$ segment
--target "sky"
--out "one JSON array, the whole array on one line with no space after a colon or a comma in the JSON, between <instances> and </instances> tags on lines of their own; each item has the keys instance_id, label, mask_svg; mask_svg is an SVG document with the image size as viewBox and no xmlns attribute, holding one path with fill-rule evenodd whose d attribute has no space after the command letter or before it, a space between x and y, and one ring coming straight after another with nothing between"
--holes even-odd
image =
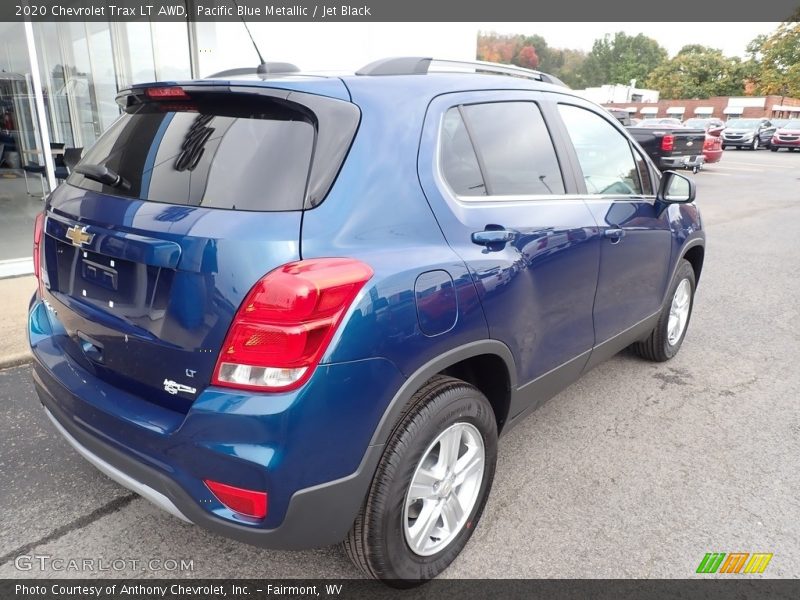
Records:
<instances>
[{"instance_id":1,"label":"sky","mask_svg":"<svg viewBox=\"0 0 800 600\"><path fill-rule=\"evenodd\" d=\"M590 51L594 40L608 33L613 34L618 31L622 31L629 35L643 34L654 39L673 56L686 44L700 44L720 49L728 56L746 56L746 45L759 34L767 34L775 30L780 23L702 23L692 22L658 23L528 23L514 22L512 23L479 23L479 31L495 31L499 33L511 33L538 34L545 38L549 46L560 48L569 48Z\"/></svg>"},{"instance_id":2,"label":"sky","mask_svg":"<svg viewBox=\"0 0 800 600\"><path fill-rule=\"evenodd\" d=\"M747 44L759 34L772 32L779 24L774 23L531 23L284 23L250 22L250 29L266 60L291 62L306 70L355 70L375 59L390 56L426 56L465 60L475 60L478 31L542 35L551 47L571 48L590 51L594 40L608 33L623 31L631 36L641 33L653 38L673 56L686 44L702 44L721 49L728 56L745 56ZM197 23L202 77L224 69L256 64L254 51L241 23Z\"/></svg>"}]
</instances>

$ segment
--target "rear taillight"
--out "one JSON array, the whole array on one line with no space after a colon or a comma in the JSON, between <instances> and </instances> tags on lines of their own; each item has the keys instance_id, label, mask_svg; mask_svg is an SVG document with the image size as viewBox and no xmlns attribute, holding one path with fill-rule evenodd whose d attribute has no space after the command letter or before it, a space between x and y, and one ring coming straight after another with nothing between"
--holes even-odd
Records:
<instances>
[{"instance_id":1,"label":"rear taillight","mask_svg":"<svg viewBox=\"0 0 800 600\"><path fill-rule=\"evenodd\" d=\"M37 214L34 224L33 255L33 261L34 273L37 280L39 291L39 296L41 296L43 289L41 267L41 244L43 236L43 230L44 226L45 214L42 212Z\"/></svg>"},{"instance_id":2,"label":"rear taillight","mask_svg":"<svg viewBox=\"0 0 800 600\"><path fill-rule=\"evenodd\" d=\"M373 275L372 269L360 261L342 258L320 258L289 263L267 274L252 288L237 312L220 353L212 381L215 385L264 391L283 391L297 388L307 381L326 349L345 313L363 286Z\"/></svg>"},{"instance_id":3,"label":"rear taillight","mask_svg":"<svg viewBox=\"0 0 800 600\"><path fill-rule=\"evenodd\" d=\"M267 495L266 491L251 490L228 485L210 480L204 480L205 484L213 494L221 503L234 512L253 518L262 519L266 517L267 511Z\"/></svg>"},{"instance_id":4,"label":"rear taillight","mask_svg":"<svg viewBox=\"0 0 800 600\"><path fill-rule=\"evenodd\" d=\"M168 87L151 87L145 89L145 95L149 98L155 100L185 100L189 99L189 96L184 89L178 86L170 86Z\"/></svg>"},{"instance_id":5,"label":"rear taillight","mask_svg":"<svg viewBox=\"0 0 800 600\"><path fill-rule=\"evenodd\" d=\"M674 148L674 136L670 134L663 136L661 143L661 150L667 152L671 152Z\"/></svg>"}]
</instances>

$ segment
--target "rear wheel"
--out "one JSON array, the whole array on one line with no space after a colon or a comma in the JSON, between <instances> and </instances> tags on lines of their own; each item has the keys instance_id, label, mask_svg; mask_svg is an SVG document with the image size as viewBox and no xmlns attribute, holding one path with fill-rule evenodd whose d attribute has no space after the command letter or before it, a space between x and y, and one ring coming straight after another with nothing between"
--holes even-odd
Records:
<instances>
[{"instance_id":1,"label":"rear wheel","mask_svg":"<svg viewBox=\"0 0 800 600\"><path fill-rule=\"evenodd\" d=\"M497 448L497 429L494 413L486 397L473 386L452 377L436 376L417 392L386 446L363 507L344 543L345 551L356 566L368 576L385 580L390 586L411 587L437 576L453 561L467 543L483 511L494 476Z\"/></svg>"},{"instance_id":2,"label":"rear wheel","mask_svg":"<svg viewBox=\"0 0 800 600\"><path fill-rule=\"evenodd\" d=\"M769 149L773 152L777 152L778 150L778 148L773 146Z\"/></svg>"},{"instance_id":3,"label":"rear wheel","mask_svg":"<svg viewBox=\"0 0 800 600\"><path fill-rule=\"evenodd\" d=\"M688 260L682 259L676 271L667 296L667 300L662 308L657 324L646 339L631 346L634 351L642 357L652 361L663 362L672 358L677 354L685 337L691 315L696 282L694 271Z\"/></svg>"}]
</instances>

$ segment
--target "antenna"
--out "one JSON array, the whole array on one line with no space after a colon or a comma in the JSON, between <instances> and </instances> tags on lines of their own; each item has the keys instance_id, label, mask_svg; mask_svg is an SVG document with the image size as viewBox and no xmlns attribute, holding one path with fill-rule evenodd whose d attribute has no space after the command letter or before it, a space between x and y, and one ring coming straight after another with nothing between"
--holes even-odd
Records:
<instances>
[{"instance_id":1,"label":"antenna","mask_svg":"<svg viewBox=\"0 0 800 600\"><path fill-rule=\"evenodd\" d=\"M260 63L256 70L256 74L269 74L269 68L266 63L266 62L261 54L259 49L243 16L239 16L246 30L256 52L258 56ZM240 12L238 4L236 0L232 0L233 4L237 7L237 12Z\"/></svg>"}]
</instances>

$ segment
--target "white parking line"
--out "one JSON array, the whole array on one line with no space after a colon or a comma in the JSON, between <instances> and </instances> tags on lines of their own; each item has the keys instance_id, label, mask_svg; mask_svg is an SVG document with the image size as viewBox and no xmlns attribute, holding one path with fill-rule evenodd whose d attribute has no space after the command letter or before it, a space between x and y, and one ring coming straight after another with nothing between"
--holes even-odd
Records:
<instances>
[{"instance_id":1,"label":"white parking line","mask_svg":"<svg viewBox=\"0 0 800 600\"><path fill-rule=\"evenodd\" d=\"M763 172L765 169L756 169L744 167L734 166L727 166L715 165L714 168L716 169L720 169L736 171L757 172Z\"/></svg>"},{"instance_id":2,"label":"white parking line","mask_svg":"<svg viewBox=\"0 0 800 600\"><path fill-rule=\"evenodd\" d=\"M788 166L781 165L777 165L770 163L762 163L740 162L737 161L735 164L740 165L744 165L760 167L765 168L792 169L796 169L798 167L790 165Z\"/></svg>"}]
</instances>

